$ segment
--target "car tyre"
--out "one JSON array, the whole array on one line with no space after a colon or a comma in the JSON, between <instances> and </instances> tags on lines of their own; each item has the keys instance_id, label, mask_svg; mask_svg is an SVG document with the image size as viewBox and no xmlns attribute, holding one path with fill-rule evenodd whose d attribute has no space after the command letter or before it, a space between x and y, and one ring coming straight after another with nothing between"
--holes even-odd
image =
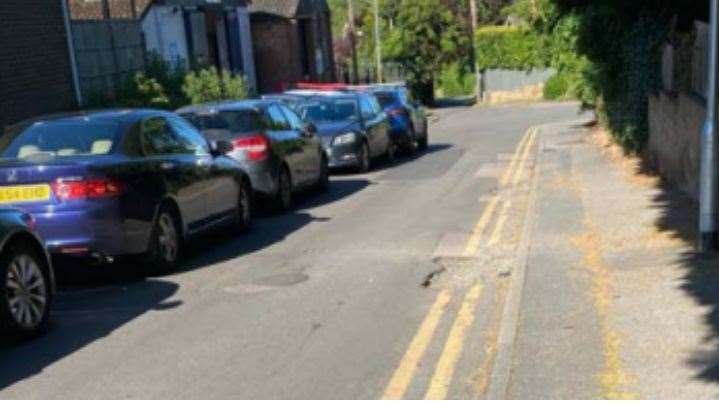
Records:
<instances>
[{"instance_id":1,"label":"car tyre","mask_svg":"<svg viewBox=\"0 0 719 406\"><path fill-rule=\"evenodd\" d=\"M50 309L53 299L53 291L49 265L40 250L27 243L19 243L7 248L0 258L0 270L2 277L0 281L0 329L7 335L2 338L17 339L27 339L37 336L46 330L48 324Z\"/></svg>"},{"instance_id":2,"label":"car tyre","mask_svg":"<svg viewBox=\"0 0 719 406\"><path fill-rule=\"evenodd\" d=\"M328 190L330 181L329 176L329 164L326 156L323 154L321 159L319 172L320 170L319 178L316 186L317 190L323 192Z\"/></svg>"},{"instance_id":3,"label":"car tyre","mask_svg":"<svg viewBox=\"0 0 719 406\"><path fill-rule=\"evenodd\" d=\"M163 206L158 213L152 232L150 244L149 261L153 269L151 273L156 274L168 273L176 270L179 264L182 252L182 243L180 223L174 211L167 206Z\"/></svg>"},{"instance_id":4,"label":"car tyre","mask_svg":"<svg viewBox=\"0 0 719 406\"><path fill-rule=\"evenodd\" d=\"M422 138L419 142L419 150L424 151L428 148L428 141L429 135L428 124L429 123L425 122L425 130Z\"/></svg>"},{"instance_id":5,"label":"car tyre","mask_svg":"<svg viewBox=\"0 0 719 406\"><path fill-rule=\"evenodd\" d=\"M240 185L237 207L236 227L239 232L247 232L251 227L252 223L253 209L252 204L253 200L252 195L252 188L250 184L247 180L243 180Z\"/></svg>"},{"instance_id":6,"label":"car tyre","mask_svg":"<svg viewBox=\"0 0 719 406\"><path fill-rule=\"evenodd\" d=\"M371 165L370 158L370 152L367 143L363 143L362 146L356 170L357 173L367 173L370 169Z\"/></svg>"},{"instance_id":7,"label":"car tyre","mask_svg":"<svg viewBox=\"0 0 719 406\"><path fill-rule=\"evenodd\" d=\"M274 205L277 211L281 213L289 211L292 207L292 184L291 177L287 168L284 165L280 170L278 178L278 188L277 193L274 199Z\"/></svg>"},{"instance_id":8,"label":"car tyre","mask_svg":"<svg viewBox=\"0 0 719 406\"><path fill-rule=\"evenodd\" d=\"M390 163L394 162L396 158L397 146L394 141L390 141L386 154L386 159L388 163Z\"/></svg>"}]
</instances>

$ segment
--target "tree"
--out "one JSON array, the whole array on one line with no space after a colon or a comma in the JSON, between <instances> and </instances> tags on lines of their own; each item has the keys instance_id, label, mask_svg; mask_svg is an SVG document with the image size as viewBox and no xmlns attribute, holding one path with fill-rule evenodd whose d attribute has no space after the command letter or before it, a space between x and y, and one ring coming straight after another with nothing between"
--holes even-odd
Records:
<instances>
[{"instance_id":1,"label":"tree","mask_svg":"<svg viewBox=\"0 0 719 406\"><path fill-rule=\"evenodd\" d=\"M401 64L405 68L407 82L416 97L426 104L434 105L434 84L437 76L444 66L466 55L469 49L468 39L461 24L453 13L443 5L442 0L402 0L396 17L395 28L388 35L384 53L387 59Z\"/></svg>"}]
</instances>

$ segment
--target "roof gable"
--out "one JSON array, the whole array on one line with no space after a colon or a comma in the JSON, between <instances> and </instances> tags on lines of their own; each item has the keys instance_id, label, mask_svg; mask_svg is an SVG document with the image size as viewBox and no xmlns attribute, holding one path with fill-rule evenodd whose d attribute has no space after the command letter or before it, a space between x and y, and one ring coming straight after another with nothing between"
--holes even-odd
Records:
<instances>
[{"instance_id":1,"label":"roof gable","mask_svg":"<svg viewBox=\"0 0 719 406\"><path fill-rule=\"evenodd\" d=\"M255 13L261 13L274 15L289 18L295 18L306 15L321 12L319 13L329 12L329 8L327 4L326 0L250 0L250 12Z\"/></svg>"}]
</instances>

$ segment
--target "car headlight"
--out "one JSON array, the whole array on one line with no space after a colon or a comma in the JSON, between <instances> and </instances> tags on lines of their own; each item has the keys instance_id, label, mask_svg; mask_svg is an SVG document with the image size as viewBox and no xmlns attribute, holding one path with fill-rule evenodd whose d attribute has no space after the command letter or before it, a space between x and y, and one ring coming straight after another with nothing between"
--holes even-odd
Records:
<instances>
[{"instance_id":1,"label":"car headlight","mask_svg":"<svg viewBox=\"0 0 719 406\"><path fill-rule=\"evenodd\" d=\"M356 135L353 133L346 133L335 137L333 141L333 145L341 145L348 144L352 143L356 141Z\"/></svg>"}]
</instances>

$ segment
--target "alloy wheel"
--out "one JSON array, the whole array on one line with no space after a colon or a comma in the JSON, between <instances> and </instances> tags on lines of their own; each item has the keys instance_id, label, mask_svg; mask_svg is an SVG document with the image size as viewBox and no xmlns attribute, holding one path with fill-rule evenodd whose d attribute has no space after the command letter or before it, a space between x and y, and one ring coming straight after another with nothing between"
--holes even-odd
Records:
<instances>
[{"instance_id":1,"label":"alloy wheel","mask_svg":"<svg viewBox=\"0 0 719 406\"><path fill-rule=\"evenodd\" d=\"M33 258L25 253L17 256L11 261L7 270L8 274L6 281L6 291L7 299L10 311L16 323L24 328L31 329L36 327L41 324L44 316L48 298L48 291L43 274L40 268Z\"/></svg>"},{"instance_id":2,"label":"alloy wheel","mask_svg":"<svg viewBox=\"0 0 719 406\"><path fill-rule=\"evenodd\" d=\"M161 257L168 263L172 263L176 261L178 253L179 242L178 239L178 235L174 219L172 217L169 213L161 213L158 223L159 227L158 238L158 244Z\"/></svg>"}]
</instances>

